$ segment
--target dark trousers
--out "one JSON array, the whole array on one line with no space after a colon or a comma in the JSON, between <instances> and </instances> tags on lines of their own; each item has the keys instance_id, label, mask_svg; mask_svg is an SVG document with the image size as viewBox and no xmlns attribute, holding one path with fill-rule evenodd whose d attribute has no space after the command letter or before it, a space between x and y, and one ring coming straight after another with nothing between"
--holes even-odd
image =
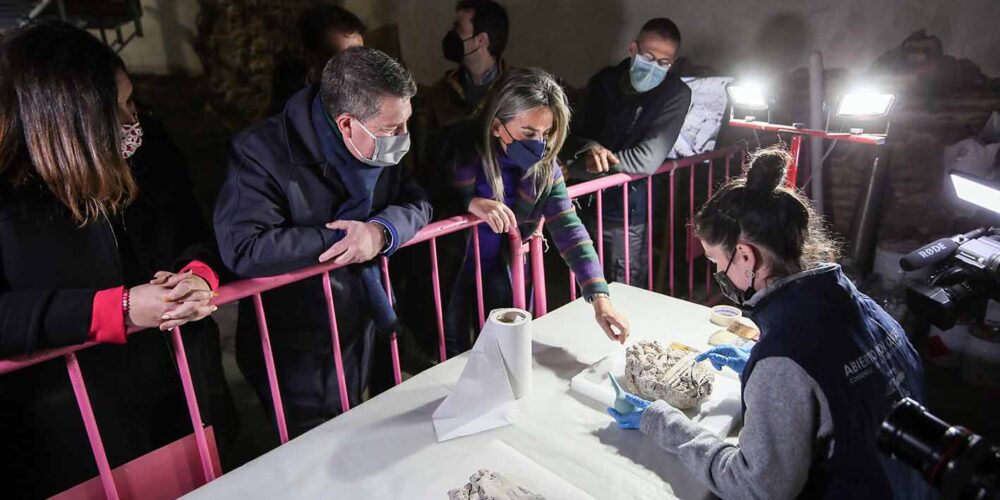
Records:
<instances>
[{"instance_id":1,"label":"dark trousers","mask_svg":"<svg viewBox=\"0 0 1000 500\"><path fill-rule=\"evenodd\" d=\"M623 220L607 217L603 221L604 274L608 282L625 282L625 253L624 248L625 236ZM629 268L630 284L639 287L646 287L648 280L648 257L647 226L645 222L645 214L641 214L640 223L634 223L631 219L629 226ZM580 210L580 214L585 226L593 239L596 252L598 248L597 233L597 218L596 213L588 210Z\"/></svg>"},{"instance_id":2,"label":"dark trousers","mask_svg":"<svg viewBox=\"0 0 1000 500\"><path fill-rule=\"evenodd\" d=\"M329 330L298 332L281 331L277 326L272 326L270 335L279 386L290 437L299 435L341 413L341 403L330 334ZM349 404L353 407L361 403L362 394L368 384L371 371L375 336L374 324L370 320L356 336L339 331L340 339L353 338L353 342L341 346ZM261 340L255 328L240 328L237 334L237 359L240 370L256 391L266 411L273 417L273 405L262 353Z\"/></svg>"},{"instance_id":3,"label":"dark trousers","mask_svg":"<svg viewBox=\"0 0 1000 500\"><path fill-rule=\"evenodd\" d=\"M453 288L444 319L447 356L450 358L471 349L473 337L480 332L477 299L474 271L463 271L459 275ZM489 271L483 270L484 315L488 315L491 309L511 307L513 302L512 288L506 264Z\"/></svg>"}]
</instances>

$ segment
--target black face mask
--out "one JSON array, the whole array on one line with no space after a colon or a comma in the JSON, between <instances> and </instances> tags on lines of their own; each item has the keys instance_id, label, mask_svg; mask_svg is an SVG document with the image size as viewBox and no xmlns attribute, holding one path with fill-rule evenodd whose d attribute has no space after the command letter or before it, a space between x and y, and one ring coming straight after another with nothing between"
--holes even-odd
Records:
<instances>
[{"instance_id":1,"label":"black face mask","mask_svg":"<svg viewBox=\"0 0 1000 500\"><path fill-rule=\"evenodd\" d=\"M441 43L443 55L445 59L460 64L464 57L475 52L478 48L469 53L465 53L464 43L475 36L462 40L455 31L451 30L444 36Z\"/></svg>"},{"instance_id":2,"label":"black face mask","mask_svg":"<svg viewBox=\"0 0 1000 500\"><path fill-rule=\"evenodd\" d=\"M732 281L728 275L728 271L732 264L736 253L736 248L734 248L726 268L724 271L714 273L713 275L721 290L724 295L738 306L745 309L750 308L747 304L750 299L756 292L753 286L752 279L750 286L747 290L740 290Z\"/></svg>"}]
</instances>

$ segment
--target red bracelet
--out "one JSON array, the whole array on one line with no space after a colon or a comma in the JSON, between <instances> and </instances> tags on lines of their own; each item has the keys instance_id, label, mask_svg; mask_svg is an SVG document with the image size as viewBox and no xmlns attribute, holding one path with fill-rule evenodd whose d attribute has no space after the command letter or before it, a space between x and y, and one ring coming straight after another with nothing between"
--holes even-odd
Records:
<instances>
[{"instance_id":1,"label":"red bracelet","mask_svg":"<svg viewBox=\"0 0 1000 500\"><path fill-rule=\"evenodd\" d=\"M123 287L122 298L121 302L123 315L127 318L130 308L130 289L127 287Z\"/></svg>"}]
</instances>

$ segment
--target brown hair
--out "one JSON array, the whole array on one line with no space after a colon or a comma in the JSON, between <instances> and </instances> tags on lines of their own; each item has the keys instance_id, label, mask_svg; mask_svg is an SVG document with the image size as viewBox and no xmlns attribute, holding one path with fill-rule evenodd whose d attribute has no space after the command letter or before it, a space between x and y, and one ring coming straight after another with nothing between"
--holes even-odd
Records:
<instances>
[{"instance_id":1,"label":"brown hair","mask_svg":"<svg viewBox=\"0 0 1000 500\"><path fill-rule=\"evenodd\" d=\"M68 209L73 219L81 225L91 222L104 213L116 213L134 199L138 189L130 169L120 152L120 122L118 114L116 72L125 70L124 63L112 50L85 31L61 22L43 22L10 32L0 40L0 127L0 177L16 186L38 181L44 184L56 199Z\"/></svg>"},{"instance_id":2,"label":"brown hair","mask_svg":"<svg viewBox=\"0 0 1000 500\"><path fill-rule=\"evenodd\" d=\"M710 245L722 245L726 252L731 252L740 241L750 242L760 250L774 277L791 274L812 267L821 262L835 261L839 256L838 246L829 236L822 219L813 211L810 201L800 193L783 185L787 168L792 157L779 145L759 150L751 155L745 176L735 179L715 193L696 214L694 222L696 235Z\"/></svg>"}]
</instances>

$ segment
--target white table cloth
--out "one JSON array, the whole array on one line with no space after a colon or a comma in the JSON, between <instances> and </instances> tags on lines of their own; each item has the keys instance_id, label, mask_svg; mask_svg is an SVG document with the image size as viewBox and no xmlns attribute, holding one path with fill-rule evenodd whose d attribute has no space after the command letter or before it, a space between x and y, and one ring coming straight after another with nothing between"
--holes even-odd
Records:
<instances>
[{"instance_id":1,"label":"white table cloth","mask_svg":"<svg viewBox=\"0 0 1000 500\"><path fill-rule=\"evenodd\" d=\"M430 416L459 378L467 358L460 356L417 375L400 385L202 487L188 495L188 499L323 498L410 499L431 484L439 484L443 476L467 478L478 469L474 453L498 440L595 498L703 498L711 495L676 458L647 441L639 431L621 431L601 406L570 391L569 379L622 346L609 341L594 321L592 308L581 299L534 320L534 388L530 396L519 400L519 413L513 425L437 444ZM708 347L708 336L719 328L708 321L709 308L621 284L610 285L615 307L629 318L633 332L629 344L644 339L682 342L700 350Z\"/></svg>"}]
</instances>

